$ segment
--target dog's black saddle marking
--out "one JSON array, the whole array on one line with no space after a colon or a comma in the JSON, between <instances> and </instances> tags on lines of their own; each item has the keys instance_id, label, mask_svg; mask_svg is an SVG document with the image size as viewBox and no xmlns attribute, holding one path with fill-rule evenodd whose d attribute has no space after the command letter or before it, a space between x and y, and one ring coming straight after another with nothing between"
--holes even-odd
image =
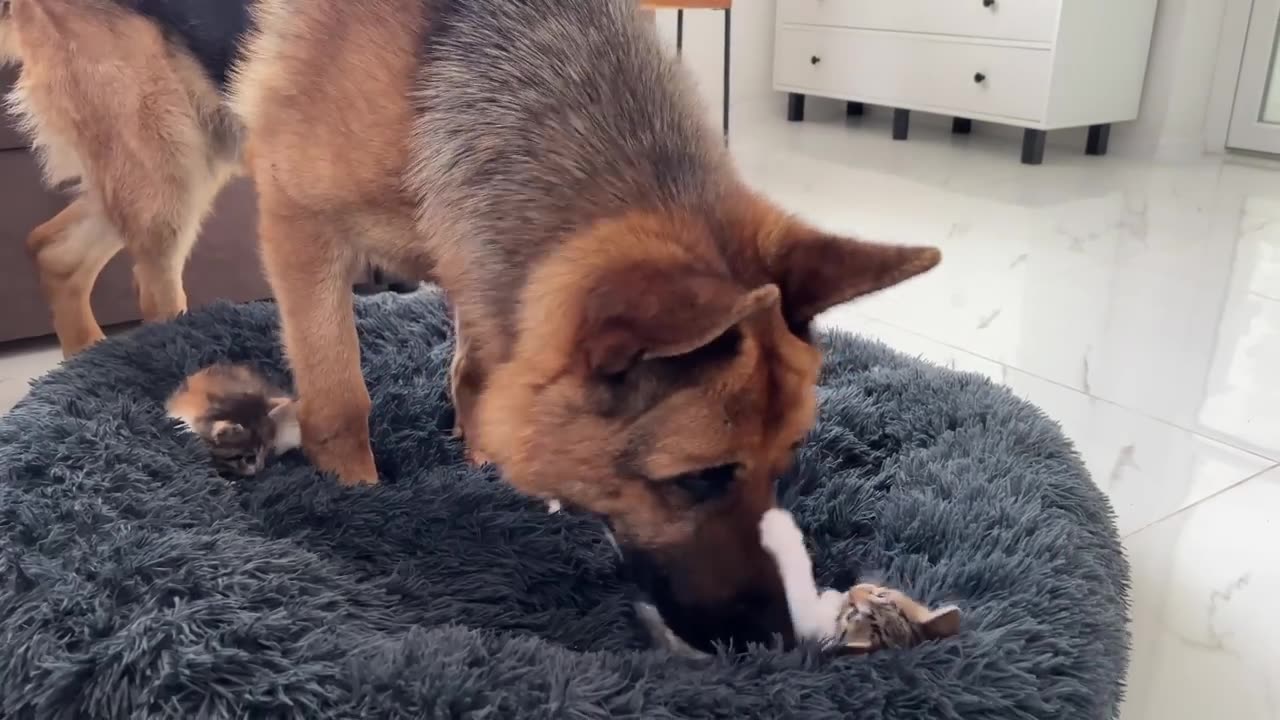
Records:
<instances>
[{"instance_id":1,"label":"dog's black saddle marking","mask_svg":"<svg viewBox=\"0 0 1280 720\"><path fill-rule=\"evenodd\" d=\"M250 26L250 0L114 0L121 6L153 20L167 33L187 48L221 89L225 88L228 75L235 60L240 42Z\"/></svg>"}]
</instances>

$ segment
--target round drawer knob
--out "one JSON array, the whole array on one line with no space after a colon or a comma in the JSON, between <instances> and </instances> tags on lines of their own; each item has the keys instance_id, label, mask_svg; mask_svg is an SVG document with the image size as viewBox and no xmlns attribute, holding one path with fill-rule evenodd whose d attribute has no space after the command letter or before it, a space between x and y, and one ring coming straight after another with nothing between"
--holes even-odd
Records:
<instances>
[{"instance_id":1,"label":"round drawer knob","mask_svg":"<svg viewBox=\"0 0 1280 720\"><path fill-rule=\"evenodd\" d=\"M982 0L983 6L987 8L993 8L996 4L996 0Z\"/></svg>"},{"instance_id":2,"label":"round drawer knob","mask_svg":"<svg viewBox=\"0 0 1280 720\"><path fill-rule=\"evenodd\" d=\"M973 77L975 83L980 84L986 81L987 77L984 73L980 72L976 72Z\"/></svg>"},{"instance_id":3,"label":"round drawer knob","mask_svg":"<svg viewBox=\"0 0 1280 720\"><path fill-rule=\"evenodd\" d=\"M811 57L810 61L812 65L818 65L821 61L821 57L815 55Z\"/></svg>"}]
</instances>

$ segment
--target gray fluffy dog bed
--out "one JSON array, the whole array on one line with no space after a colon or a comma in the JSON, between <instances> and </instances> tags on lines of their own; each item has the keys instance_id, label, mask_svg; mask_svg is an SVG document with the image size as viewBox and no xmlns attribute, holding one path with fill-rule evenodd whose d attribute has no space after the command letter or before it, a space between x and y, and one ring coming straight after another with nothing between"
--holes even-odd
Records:
<instances>
[{"instance_id":1,"label":"gray fluffy dog bed","mask_svg":"<svg viewBox=\"0 0 1280 720\"><path fill-rule=\"evenodd\" d=\"M375 489L343 490L292 454L238 487L217 476L199 442L166 420L161 403L185 374L219 360L249 361L287 385L273 305L218 306L109 340L48 375L0 424L0 718L242 717L677 718L1108 718L1116 714L1127 663L1127 570L1108 504L1053 421L983 378L942 370L853 337L832 336L821 389L821 419L779 494L810 537L820 582L841 588L871 574L933 603L956 602L965 611L962 635L905 651L844 658L762 649L699 663L648 650L602 528L589 517L547 514L488 472L467 468L449 433L453 419L445 389L451 346L448 313L437 294L359 301L364 370L374 399L373 443L386 483Z\"/></svg>"}]
</instances>

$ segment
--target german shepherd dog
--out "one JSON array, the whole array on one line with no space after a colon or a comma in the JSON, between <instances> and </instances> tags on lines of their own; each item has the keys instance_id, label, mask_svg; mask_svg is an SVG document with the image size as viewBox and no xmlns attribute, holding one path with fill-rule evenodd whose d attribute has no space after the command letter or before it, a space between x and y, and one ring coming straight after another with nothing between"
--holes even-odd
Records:
<instances>
[{"instance_id":1,"label":"german shepherd dog","mask_svg":"<svg viewBox=\"0 0 1280 720\"><path fill-rule=\"evenodd\" d=\"M793 634L778 573L760 544L759 520L775 503L774 484L814 422L820 354L809 333L817 313L931 269L941 258L934 248L895 247L833 236L792 217L745 186L681 71L667 58L633 0L4 0L1 36L5 54L22 65L12 103L43 155L49 182L78 182L74 203L31 234L30 243L65 351L71 353L102 337L88 306L88 293L102 265L123 246L132 255L141 308L147 319L167 318L185 309L180 273L209 203L226 178L243 168L257 185L263 258L281 312L284 340L298 389L303 444L312 462L348 485L377 483L350 291L354 273L367 262L444 287L454 308L458 336L451 383L458 428L473 456L493 461L517 489L604 516L673 630L698 648Z\"/></svg>"}]
</instances>

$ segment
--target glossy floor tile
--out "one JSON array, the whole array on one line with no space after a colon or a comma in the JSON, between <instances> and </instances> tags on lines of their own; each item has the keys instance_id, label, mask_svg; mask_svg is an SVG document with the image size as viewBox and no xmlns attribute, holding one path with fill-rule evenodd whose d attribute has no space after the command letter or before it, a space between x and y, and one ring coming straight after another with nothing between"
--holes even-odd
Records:
<instances>
[{"instance_id":1,"label":"glossy floor tile","mask_svg":"<svg viewBox=\"0 0 1280 720\"><path fill-rule=\"evenodd\" d=\"M1280 717L1280 623L1276 622L1277 599L1280 595L1280 520L1280 471L1272 471L1237 488L1146 529L1126 541L1133 570L1134 596L1134 656L1123 719L1200 720L1207 718L1270 720Z\"/></svg>"},{"instance_id":2,"label":"glossy floor tile","mask_svg":"<svg viewBox=\"0 0 1280 720\"><path fill-rule=\"evenodd\" d=\"M25 395L29 387L30 382L44 374L61 362L62 356L56 342L49 340L35 340L0 347L0 414L6 412Z\"/></svg>"},{"instance_id":3,"label":"glossy floor tile","mask_svg":"<svg viewBox=\"0 0 1280 720\"><path fill-rule=\"evenodd\" d=\"M1274 461L1121 406L880 321L862 316L848 308L828 314L822 321L827 326L848 330L876 339L900 351L958 371L976 373L1009 387L1015 394L1035 404L1062 426L1065 433L1075 442L1095 482L1109 497L1115 510L1119 532L1126 536L1275 466Z\"/></svg>"}]
</instances>

